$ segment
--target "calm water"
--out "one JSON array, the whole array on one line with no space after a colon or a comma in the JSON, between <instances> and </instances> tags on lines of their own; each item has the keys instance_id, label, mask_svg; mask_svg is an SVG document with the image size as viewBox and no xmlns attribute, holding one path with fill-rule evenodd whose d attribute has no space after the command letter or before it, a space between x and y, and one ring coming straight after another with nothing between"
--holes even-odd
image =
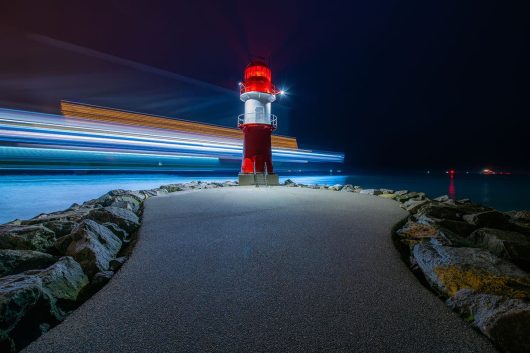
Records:
<instances>
[{"instance_id":1,"label":"calm water","mask_svg":"<svg viewBox=\"0 0 530 353\"><path fill-rule=\"evenodd\" d=\"M218 181L236 180L236 176L185 176L161 174L124 174L110 175L0 175L0 224L17 218L24 219L30 218L40 213L61 210L67 208L74 202L79 203L99 196L112 189L129 189L133 190L154 188L164 184L193 181L191 180ZM311 184L348 184L359 185L364 188L375 188L406 189L426 192L432 197L447 194L455 198L470 198L476 202L491 206L501 210L530 209L530 176L500 175L489 176L479 175L458 175L452 179L446 175L406 174L408 175L355 175L287 176L298 183ZM282 181L288 177L282 177Z\"/></svg>"}]
</instances>

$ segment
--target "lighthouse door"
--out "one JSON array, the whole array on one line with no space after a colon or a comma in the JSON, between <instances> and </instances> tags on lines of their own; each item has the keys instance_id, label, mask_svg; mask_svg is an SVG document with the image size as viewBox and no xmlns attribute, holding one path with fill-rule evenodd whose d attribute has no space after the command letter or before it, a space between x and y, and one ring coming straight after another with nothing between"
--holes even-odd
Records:
<instances>
[{"instance_id":1,"label":"lighthouse door","mask_svg":"<svg viewBox=\"0 0 530 353\"><path fill-rule=\"evenodd\" d=\"M264 107L256 107L255 110L255 122L258 123L263 123L265 122L264 111Z\"/></svg>"}]
</instances>

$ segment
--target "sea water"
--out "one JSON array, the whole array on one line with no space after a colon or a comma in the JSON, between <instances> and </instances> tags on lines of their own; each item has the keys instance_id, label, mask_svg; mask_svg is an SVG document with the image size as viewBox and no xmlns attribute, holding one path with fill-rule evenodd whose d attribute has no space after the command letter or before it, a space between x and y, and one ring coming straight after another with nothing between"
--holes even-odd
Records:
<instances>
[{"instance_id":1,"label":"sea water","mask_svg":"<svg viewBox=\"0 0 530 353\"><path fill-rule=\"evenodd\" d=\"M223 182L238 179L233 175L187 175L165 174L80 174L14 175L0 175L0 224L16 219L28 219L39 214L67 209L72 203L79 203L98 197L112 189L124 189L135 190L155 188L165 184L188 182L194 180ZM444 174L419 174L395 174L323 175L294 175L282 176L279 181L284 182L288 177L298 183L309 184L347 184L358 185L364 188L387 188L396 190L403 189L426 192L431 198L446 194L455 199L469 198L475 202L490 206L503 211L512 210L530 209L530 175L491 175L463 174L452 177Z\"/></svg>"}]
</instances>

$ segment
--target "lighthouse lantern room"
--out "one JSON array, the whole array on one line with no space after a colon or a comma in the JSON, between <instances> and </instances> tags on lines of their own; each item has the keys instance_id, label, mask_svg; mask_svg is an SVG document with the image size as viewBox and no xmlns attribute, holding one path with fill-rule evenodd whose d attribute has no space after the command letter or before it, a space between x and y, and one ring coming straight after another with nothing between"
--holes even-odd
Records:
<instances>
[{"instance_id":1,"label":"lighthouse lantern room","mask_svg":"<svg viewBox=\"0 0 530 353\"><path fill-rule=\"evenodd\" d=\"M278 175L273 172L271 145L271 135L277 126L277 117L271 113L271 105L275 100L278 92L272 83L271 69L262 60L253 60L246 68L244 72L244 80L240 85L240 99L244 102L245 112L238 117L238 126L243 132L244 136L242 165L239 180L239 185L279 185Z\"/></svg>"}]
</instances>

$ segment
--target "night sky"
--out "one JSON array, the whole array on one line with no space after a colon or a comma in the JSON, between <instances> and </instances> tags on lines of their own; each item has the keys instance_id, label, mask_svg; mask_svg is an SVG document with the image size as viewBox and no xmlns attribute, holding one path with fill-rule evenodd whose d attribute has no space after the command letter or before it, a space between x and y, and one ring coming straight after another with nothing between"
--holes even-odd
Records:
<instances>
[{"instance_id":1,"label":"night sky","mask_svg":"<svg viewBox=\"0 0 530 353\"><path fill-rule=\"evenodd\" d=\"M270 59L275 84L288 90L288 96L280 103L290 108L289 131L304 146L345 152L348 165L357 170L386 169L406 169L413 170L459 168L472 170L486 167L530 171L530 1L479 1L449 0L437 2L423 1L283 1L279 2L225 1L133 1L129 0L85 1L4 1L0 10L0 80L28 67L40 67L28 53L23 61L13 59L17 52L31 53L30 45L23 41L24 36L43 36L161 69L235 91L243 69L253 55ZM62 65L54 67L60 80ZM31 72L37 81L39 72L34 68ZM243 109L236 97L234 107ZM80 63L76 70L84 71Z\"/></svg>"}]
</instances>

